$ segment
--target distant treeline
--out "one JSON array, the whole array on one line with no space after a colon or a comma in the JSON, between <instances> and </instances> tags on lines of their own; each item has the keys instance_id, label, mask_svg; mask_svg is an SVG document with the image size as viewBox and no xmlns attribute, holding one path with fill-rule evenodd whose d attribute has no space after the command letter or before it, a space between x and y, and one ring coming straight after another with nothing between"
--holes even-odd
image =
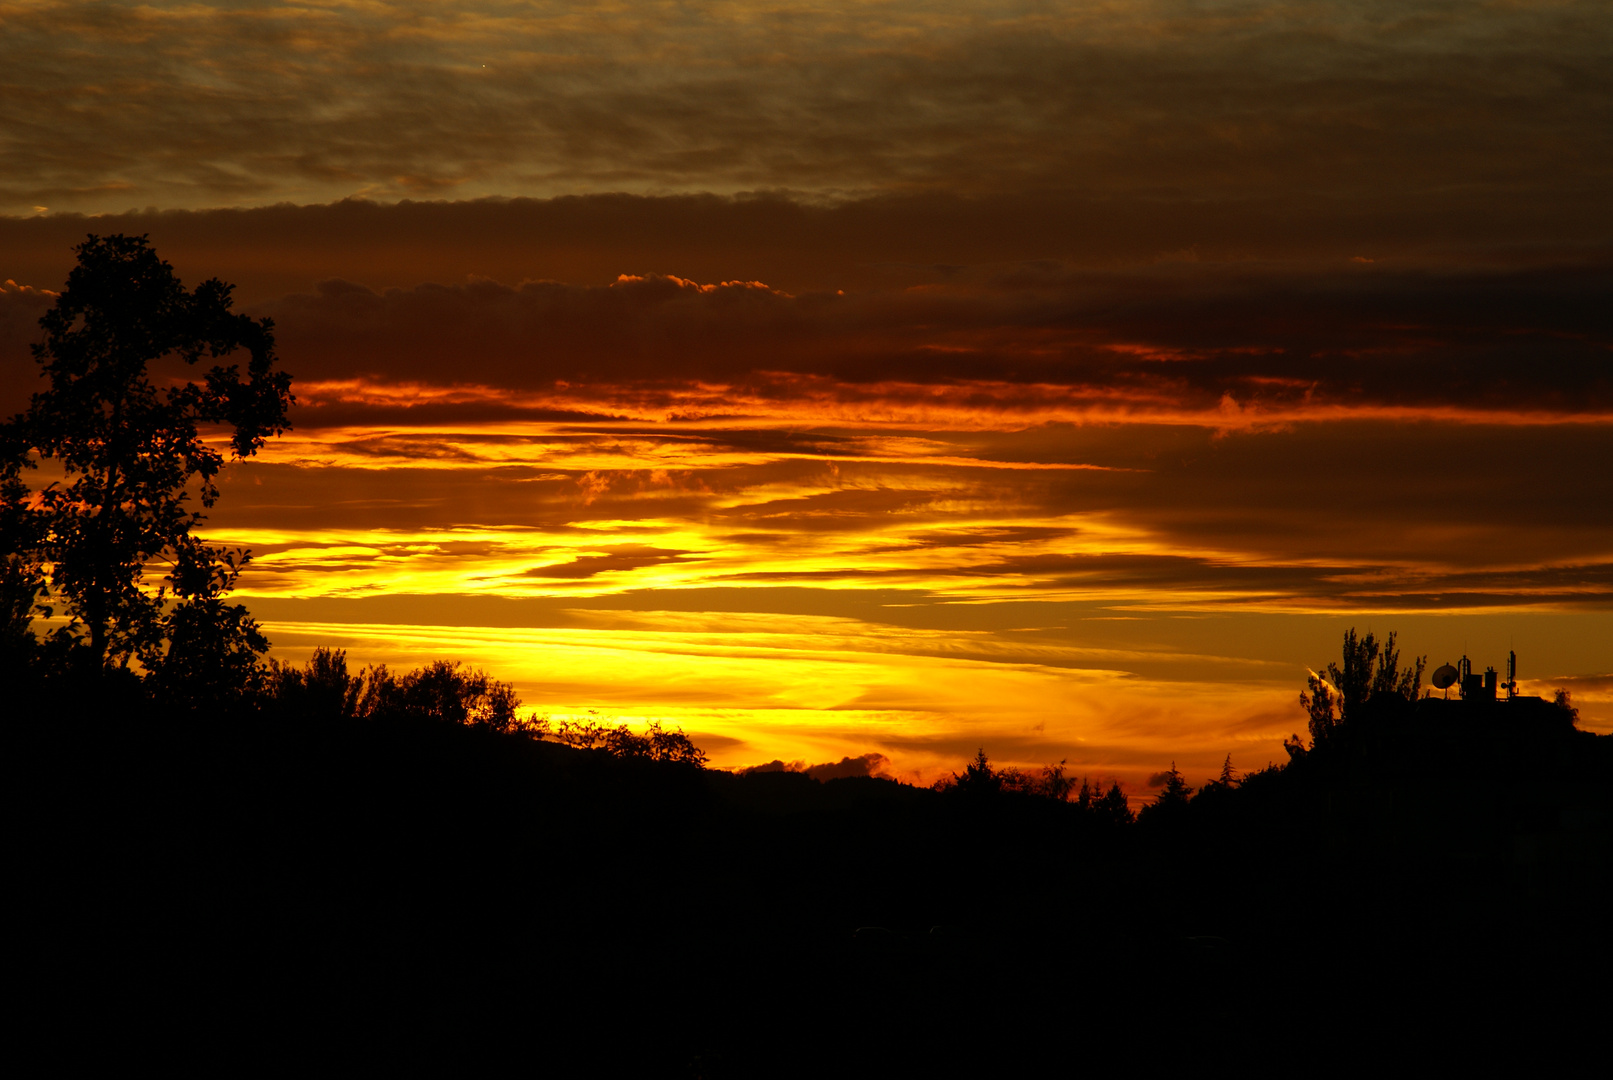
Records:
<instances>
[{"instance_id":1,"label":"distant treeline","mask_svg":"<svg viewBox=\"0 0 1613 1080\"><path fill-rule=\"evenodd\" d=\"M497 1048L571 1074L812 1075L962 1067L993 1072L1010 1045L1016 1070L1053 1054L1076 1022L1085 1060L1118 1062L1140 1041L1186 1053L1261 1015L1286 1016L1300 999L1338 1024L1379 1024L1415 1040L1499 1010L1566 1045L1600 1007L1559 974L1609 957L1609 925L1598 913L1613 879L1613 740L1577 730L1570 709L1551 703L1457 703L1374 689L1313 720L1286 762L1241 777L1231 765L1195 791L1173 767L1158 798L1133 818L1117 785L1101 791L1052 765L1036 774L993 767L984 750L935 790L865 776L819 782L798 771L712 771L682 733L573 722L555 728L522 713L512 687L462 665L439 661L398 676L379 666L349 673L342 652L320 649L306 665L265 664L252 696L176 709L171 691L132 674L91 681L45 670L10 682L9 759L18 771L32 1012L51 1021L91 1015L121 1037L218 1060L209 1040L303 1053L331 1038L461 1065ZM1527 1000L1493 993L1497 983L1531 987Z\"/></svg>"},{"instance_id":2,"label":"distant treeline","mask_svg":"<svg viewBox=\"0 0 1613 1080\"><path fill-rule=\"evenodd\" d=\"M651 721L643 733L635 733L625 724L610 726L595 719L563 721L555 727L548 716L532 713L523 716L513 684L497 681L483 671L442 659L397 677L383 665L366 667L356 675L348 672L345 650L317 649L303 668L270 660L254 693L241 703L274 717L302 722L357 720L375 723L412 719L467 725L518 738L547 739L581 749L598 749L614 755L704 767L708 756L680 730L666 731L658 721Z\"/></svg>"}]
</instances>

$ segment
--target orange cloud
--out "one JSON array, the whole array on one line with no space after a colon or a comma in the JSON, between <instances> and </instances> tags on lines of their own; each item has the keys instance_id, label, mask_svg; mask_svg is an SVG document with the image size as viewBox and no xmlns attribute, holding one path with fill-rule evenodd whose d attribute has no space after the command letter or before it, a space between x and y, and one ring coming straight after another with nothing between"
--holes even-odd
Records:
<instances>
[{"instance_id":1,"label":"orange cloud","mask_svg":"<svg viewBox=\"0 0 1613 1080\"><path fill-rule=\"evenodd\" d=\"M683 723L724 764L887 760L901 776L933 780L983 744L998 762L1119 776L1136 796L1169 759L1207 777L1230 749L1239 767L1259 767L1299 723L1296 691L1355 622L1400 631L1409 650L1502 657L1516 640L1528 673L1562 673L1601 725L1613 604L1613 332L1606 315L1613 265L1599 14L1587 0L1462 12L1415 1L1386 15L1339 3L1195 11L1149 4L1002 9L876 4L590 12L493 4L339 3L242 9L0 1L7 166L1 182L0 409L11 414L38 385L28 348L85 232L147 234L190 282L214 275L239 284L242 307L273 318L302 402L289 437L226 475L211 535L256 551L241 590L287 656L323 643L400 666L452 655L515 678L534 707Z\"/></svg>"}]
</instances>

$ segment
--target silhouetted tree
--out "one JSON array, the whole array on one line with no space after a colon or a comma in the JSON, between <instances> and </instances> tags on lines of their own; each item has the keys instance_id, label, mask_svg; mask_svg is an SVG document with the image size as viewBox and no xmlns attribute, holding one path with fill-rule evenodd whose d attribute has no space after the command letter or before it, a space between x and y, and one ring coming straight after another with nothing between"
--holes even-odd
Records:
<instances>
[{"instance_id":1,"label":"silhouetted tree","mask_svg":"<svg viewBox=\"0 0 1613 1080\"><path fill-rule=\"evenodd\" d=\"M1426 663L1426 657L1417 658L1413 665L1401 670L1398 665L1400 652L1396 645L1396 632L1390 632L1383 645L1371 689L1373 695L1394 695L1408 701L1415 701L1419 692L1421 679Z\"/></svg>"},{"instance_id":2,"label":"silhouetted tree","mask_svg":"<svg viewBox=\"0 0 1613 1080\"><path fill-rule=\"evenodd\" d=\"M349 675L345 650L316 649L307 664L301 668L271 660L266 677L268 695L284 714L314 721L349 720L359 716L359 701L364 689L364 677Z\"/></svg>"},{"instance_id":3,"label":"silhouetted tree","mask_svg":"<svg viewBox=\"0 0 1613 1080\"><path fill-rule=\"evenodd\" d=\"M1314 671L1309 671L1307 680L1308 690L1300 693L1300 703L1308 715L1308 728L1314 746L1327 741L1337 720L1341 695L1325 676ZM1291 757L1303 752L1304 747L1297 734L1284 743Z\"/></svg>"},{"instance_id":4,"label":"silhouetted tree","mask_svg":"<svg viewBox=\"0 0 1613 1080\"><path fill-rule=\"evenodd\" d=\"M1187 784L1173 761L1165 776L1163 788L1152 804L1144 807L1139 817L1139 821L1153 825L1180 819L1186 812L1195 790Z\"/></svg>"},{"instance_id":5,"label":"silhouetted tree","mask_svg":"<svg viewBox=\"0 0 1613 1080\"><path fill-rule=\"evenodd\" d=\"M1418 657L1413 664L1401 670L1395 632L1391 632L1382 643L1370 632L1360 638L1353 627L1344 634L1341 665L1329 662L1325 674L1312 671L1307 678L1308 689L1300 694L1300 703L1307 711L1313 748L1326 745L1341 726L1360 715L1372 699L1394 697L1408 702L1416 700L1427 657ZM1304 747L1289 747L1291 758Z\"/></svg>"},{"instance_id":6,"label":"silhouetted tree","mask_svg":"<svg viewBox=\"0 0 1613 1080\"><path fill-rule=\"evenodd\" d=\"M1106 794L1100 782L1093 782L1084 777L1074 800L1076 805L1099 821L1120 824L1129 824L1135 819L1118 781L1112 782Z\"/></svg>"},{"instance_id":7,"label":"silhouetted tree","mask_svg":"<svg viewBox=\"0 0 1613 1080\"><path fill-rule=\"evenodd\" d=\"M580 749L590 749L603 748L609 736L611 729L596 719L575 719L562 721L554 733L555 741Z\"/></svg>"},{"instance_id":8,"label":"silhouetted tree","mask_svg":"<svg viewBox=\"0 0 1613 1080\"><path fill-rule=\"evenodd\" d=\"M1062 760L1058 763L1045 766L1036 786L1036 793L1052 800L1062 802L1069 801L1076 792L1076 786L1074 780L1066 774L1065 768L1066 762Z\"/></svg>"},{"instance_id":9,"label":"silhouetted tree","mask_svg":"<svg viewBox=\"0 0 1613 1080\"><path fill-rule=\"evenodd\" d=\"M291 376L276 369L271 322L232 313L231 286L212 278L189 292L142 237L92 235L76 249L78 260L53 308L40 319L45 338L32 348L49 388L35 394L27 411L4 424L9 456L5 512L27 522L6 525L25 545L8 557L6 589L10 617L30 589L30 559L50 564L50 586L74 618L67 630L92 670L137 659L152 672L172 664L162 683L170 688L210 668L212 683L246 671L241 658L260 654L267 645L244 610L219 601L247 559L245 552L229 557L191 535L202 514L186 507L192 484L202 508L211 507L219 494L214 481L225 458L202 437L203 426L228 427L232 457L245 459L287 428ZM152 375L150 364L172 358L192 366L205 356L216 359L243 349L250 355L244 375L238 364L214 364L199 381L177 383ZM35 466L35 457L58 461L66 477L30 496L17 479L17 469ZM166 583L152 590L144 577L153 560L169 564ZM179 652L169 662L163 644Z\"/></svg>"},{"instance_id":10,"label":"silhouetted tree","mask_svg":"<svg viewBox=\"0 0 1613 1080\"><path fill-rule=\"evenodd\" d=\"M1225 758L1218 776L1214 779L1207 781L1193 798L1193 802L1196 812L1214 811L1227 805L1240 785L1239 777L1231 761L1230 752Z\"/></svg>"},{"instance_id":11,"label":"silhouetted tree","mask_svg":"<svg viewBox=\"0 0 1613 1080\"><path fill-rule=\"evenodd\" d=\"M505 734L524 728L518 716L520 701L512 684L493 680L485 671L442 659L397 677L384 665L373 665L356 676L348 674L345 651L319 648L302 669L271 661L263 679L270 709L284 717L319 721L357 719L379 722L409 718L486 728Z\"/></svg>"},{"instance_id":12,"label":"silhouetted tree","mask_svg":"<svg viewBox=\"0 0 1613 1080\"><path fill-rule=\"evenodd\" d=\"M1118 782L1112 783L1108 791L1091 802L1091 809L1097 819L1101 822L1113 825L1128 825L1134 822L1135 817Z\"/></svg>"},{"instance_id":13,"label":"silhouetted tree","mask_svg":"<svg viewBox=\"0 0 1613 1080\"><path fill-rule=\"evenodd\" d=\"M982 747L962 772L945 775L931 786L934 791L957 791L977 796L1003 794L1048 799L1059 803L1097 798L1097 793L1085 780L1078 789L1075 780L1067 774L1065 761L1044 766L1038 774L1013 767L993 768ZM1083 809L1088 804L1081 801Z\"/></svg>"},{"instance_id":14,"label":"silhouetted tree","mask_svg":"<svg viewBox=\"0 0 1613 1080\"><path fill-rule=\"evenodd\" d=\"M1559 688L1554 693L1553 703L1565 716L1568 726L1577 726L1578 716L1578 709L1572 703L1571 693L1567 689Z\"/></svg>"},{"instance_id":15,"label":"silhouetted tree","mask_svg":"<svg viewBox=\"0 0 1613 1080\"><path fill-rule=\"evenodd\" d=\"M1183 776L1172 761L1171 767L1166 776L1163 789L1156 799L1156 805L1186 805L1192 797L1195 789L1187 785Z\"/></svg>"},{"instance_id":16,"label":"silhouetted tree","mask_svg":"<svg viewBox=\"0 0 1613 1080\"><path fill-rule=\"evenodd\" d=\"M976 796L998 794L1003 790L1003 778L991 766L983 748L978 748L976 757L966 765L963 774L953 774L953 788L960 792Z\"/></svg>"},{"instance_id":17,"label":"silhouetted tree","mask_svg":"<svg viewBox=\"0 0 1613 1080\"><path fill-rule=\"evenodd\" d=\"M707 762L707 754L695 745L681 729L668 731L657 721L650 721L644 734L634 733L625 723L610 727L595 719L563 721L551 734L555 741L581 749L600 749L618 757L637 757L704 768ZM551 737L546 719L532 725L529 732L539 738Z\"/></svg>"},{"instance_id":18,"label":"silhouetted tree","mask_svg":"<svg viewBox=\"0 0 1613 1080\"><path fill-rule=\"evenodd\" d=\"M200 544L183 543L178 549L175 568L169 573L175 593L184 598L161 617L160 628L168 647L162 652L151 650L144 656L153 697L169 707L196 710L242 703L260 692L264 672L258 660L270 645L243 604L226 604L221 597L233 584L246 560L244 553L225 551L209 552Z\"/></svg>"},{"instance_id":19,"label":"silhouetted tree","mask_svg":"<svg viewBox=\"0 0 1613 1080\"><path fill-rule=\"evenodd\" d=\"M648 726L647 737L649 744L649 755L653 760L683 764L704 768L707 762L707 754L695 745L681 729L670 731L663 730L658 721L651 721Z\"/></svg>"},{"instance_id":20,"label":"silhouetted tree","mask_svg":"<svg viewBox=\"0 0 1613 1080\"><path fill-rule=\"evenodd\" d=\"M25 460L19 448L0 447L0 524L0 669L10 676L32 663L38 644L31 627L34 614L51 615L51 608L39 603L47 588L42 544L45 533L43 517L33 511L29 504L30 491L18 474Z\"/></svg>"},{"instance_id":21,"label":"silhouetted tree","mask_svg":"<svg viewBox=\"0 0 1613 1080\"><path fill-rule=\"evenodd\" d=\"M464 669L460 663L440 660L408 673L393 681L384 668L375 668L371 678L382 687L374 697L378 707L398 710L410 715L451 723L485 727L502 732L513 730L519 701L511 684L498 682L479 669Z\"/></svg>"}]
</instances>

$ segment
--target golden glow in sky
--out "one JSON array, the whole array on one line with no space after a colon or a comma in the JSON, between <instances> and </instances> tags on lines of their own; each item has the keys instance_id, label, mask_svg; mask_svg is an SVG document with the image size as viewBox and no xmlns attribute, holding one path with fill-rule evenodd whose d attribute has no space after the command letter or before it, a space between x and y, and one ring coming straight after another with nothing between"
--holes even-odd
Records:
<instances>
[{"instance_id":1,"label":"golden glow in sky","mask_svg":"<svg viewBox=\"0 0 1613 1080\"><path fill-rule=\"evenodd\" d=\"M282 362L296 377L295 430L225 476L208 534L255 552L239 591L287 660L325 644L401 668L448 656L486 667L542 712L680 723L724 766L881 755L889 773L932 780L983 746L997 761L1121 779L1135 797L1174 759L1195 782L1220 766L1260 767L1304 724L1296 695L1350 627L1398 632L1406 654L1501 667L1516 648L1526 693L1571 689L1587 727L1613 729L1613 97L1613 23L1596 3L1455 6L1435 3L829 4L104 4L0 1L0 145L0 404L16 412L34 387L27 347L85 232L145 233L190 285L214 274L237 285L241 309L274 319Z\"/></svg>"}]
</instances>

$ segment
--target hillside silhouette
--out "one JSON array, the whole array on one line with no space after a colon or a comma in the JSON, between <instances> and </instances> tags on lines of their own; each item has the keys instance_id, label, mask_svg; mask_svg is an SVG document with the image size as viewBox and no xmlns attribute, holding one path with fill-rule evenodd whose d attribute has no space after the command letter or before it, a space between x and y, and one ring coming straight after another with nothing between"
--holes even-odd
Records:
<instances>
[{"instance_id":1,"label":"hillside silhouette","mask_svg":"<svg viewBox=\"0 0 1613 1080\"><path fill-rule=\"evenodd\" d=\"M90 237L62 304L101 304L86 322L56 317L38 354L52 387L5 427L1 664L17 844L11 934L24 1028L62 1064L114 1059L213 1069L317 1061L341 1067L521 1068L570 1075L758 1076L1163 1067L1230 1046L1253 1046L1277 1067L1308 1068L1397 1045L1450 1054L1526 1032L1541 1068L1604 1022L1607 990L1588 978L1613 958L1606 904L1613 881L1613 739L1579 730L1570 701L1420 695L1423 661L1401 666L1395 640L1345 634L1340 661L1313 675L1300 699L1308 729L1288 742L1288 761L1242 775L1232 761L1197 787L1171 764L1158 797L1134 816L1118 784L1102 790L1052 764L1035 774L994 766L985 748L935 789L864 775L821 779L782 767L721 773L682 731L530 717L507 682L446 659L398 674L323 648L301 667L273 661L251 615L224 597L249 556L196 541L187 491L207 492L221 460L194 449L198 423L234 424L241 456L284 427L291 380L274 369L272 327L228 315L228 287L214 282L187 293L141 240ZM191 361L248 349L250 380L219 373L199 389L160 396L144 374L151 355L118 346L121 273L169 306L134 339ZM23 476L39 456L61 457L77 495L34 497ZM167 465L108 418L134 416L189 458ZM73 338L98 317L113 320L102 337Z\"/></svg>"},{"instance_id":2,"label":"hillside silhouette","mask_svg":"<svg viewBox=\"0 0 1613 1080\"><path fill-rule=\"evenodd\" d=\"M31 932L42 963L35 1009L106 1016L153 1052L193 1045L195 1023L228 1046L384 1039L393 1054L501 1053L530 1036L543 1060L585 1073L631 1067L667 1075L818 1075L837 1052L862 1066L1006 1054L1005 1039L1027 1062L1077 1036L1094 1061L1141 1037L1182 1049L1245 1028L1251 1016L1305 1009L1424 1036L1494 1014L1570 1036L1601 1007L1570 975L1606 956L1613 740L1580 731L1558 705L1512 713L1428 699L1377 704L1283 765L1190 787L1175 782L1133 822L1112 804L1007 781L982 754L941 791L867 777L818 781L796 772L727 773L633 749L570 746L531 726L500 726L475 713L487 680L454 665L430 665L395 681L416 687L446 669L435 693L367 711L332 690L343 657L322 652L294 679L272 679L260 699L229 714L171 712L132 682L36 682L9 727L29 848Z\"/></svg>"}]
</instances>

